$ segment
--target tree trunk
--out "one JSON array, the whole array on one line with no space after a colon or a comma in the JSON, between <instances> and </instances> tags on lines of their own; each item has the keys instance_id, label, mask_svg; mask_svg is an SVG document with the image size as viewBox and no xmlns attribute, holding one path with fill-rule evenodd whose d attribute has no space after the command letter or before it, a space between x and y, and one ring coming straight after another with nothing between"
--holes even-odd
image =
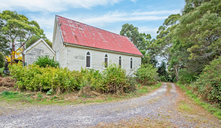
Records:
<instances>
[{"instance_id":1,"label":"tree trunk","mask_svg":"<svg viewBox=\"0 0 221 128\"><path fill-rule=\"evenodd\" d=\"M25 48L23 44L22 58L23 66L25 66L25 56L24 52Z\"/></svg>"},{"instance_id":2,"label":"tree trunk","mask_svg":"<svg viewBox=\"0 0 221 128\"><path fill-rule=\"evenodd\" d=\"M175 71L177 83L179 81L178 70L178 65L175 65Z\"/></svg>"},{"instance_id":3,"label":"tree trunk","mask_svg":"<svg viewBox=\"0 0 221 128\"><path fill-rule=\"evenodd\" d=\"M13 59L15 59L15 53L14 55L15 49L15 42L12 42L12 46L11 55L11 66L12 64Z\"/></svg>"}]
</instances>

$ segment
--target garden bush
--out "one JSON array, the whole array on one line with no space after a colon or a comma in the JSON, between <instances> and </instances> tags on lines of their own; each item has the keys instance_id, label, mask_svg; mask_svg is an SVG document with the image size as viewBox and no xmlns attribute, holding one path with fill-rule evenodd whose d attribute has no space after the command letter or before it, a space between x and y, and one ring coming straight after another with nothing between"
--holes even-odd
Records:
<instances>
[{"instance_id":1,"label":"garden bush","mask_svg":"<svg viewBox=\"0 0 221 128\"><path fill-rule=\"evenodd\" d=\"M41 67L38 65L33 64L26 67L23 67L21 63L16 64L18 65L14 65L10 66L11 74L17 81L16 83L16 87L22 90L39 91L46 92L52 89L52 90L57 92L58 93L68 92L76 90L80 90L84 87L90 87L91 90L94 90L103 93L122 93L127 92L134 89L135 85L126 77L126 73L124 69L122 69L115 65L111 65L106 68L103 72L99 72L98 70L90 69L85 69L83 68L79 71L71 71L66 68L57 68L48 66L44 67Z\"/></svg>"},{"instance_id":2,"label":"garden bush","mask_svg":"<svg viewBox=\"0 0 221 128\"><path fill-rule=\"evenodd\" d=\"M89 86L90 86L92 90L94 90L101 91L101 92L105 90L103 82L103 76L99 71L99 70L90 69L82 68L81 68L79 80L80 86L80 90L82 87Z\"/></svg>"},{"instance_id":3,"label":"garden bush","mask_svg":"<svg viewBox=\"0 0 221 128\"><path fill-rule=\"evenodd\" d=\"M79 76L80 72L75 71L73 72L70 71L66 68L61 68L49 67L47 66L44 68L37 65L30 65L27 67L23 67L20 62L19 64L10 66L11 75L17 80L16 84L18 88L22 90L41 91L47 91L51 89L56 90L58 93L66 91L70 91L74 90L78 88L80 83L77 80Z\"/></svg>"},{"instance_id":4,"label":"garden bush","mask_svg":"<svg viewBox=\"0 0 221 128\"><path fill-rule=\"evenodd\" d=\"M157 67L156 69L153 65L149 64L143 64L145 65L141 65L140 69L139 67L136 73L134 74L137 76L138 82L144 85L152 85L156 83L158 78Z\"/></svg>"},{"instance_id":5,"label":"garden bush","mask_svg":"<svg viewBox=\"0 0 221 128\"><path fill-rule=\"evenodd\" d=\"M113 64L109 65L103 72L104 78L105 89L106 87L105 91L108 93L124 93L125 91L129 86L128 82L127 84L126 72L125 70L119 67L115 64Z\"/></svg>"},{"instance_id":6,"label":"garden bush","mask_svg":"<svg viewBox=\"0 0 221 128\"><path fill-rule=\"evenodd\" d=\"M199 77L191 86L195 93L196 93L205 100L218 104L220 108L221 106L221 57L219 57L219 58L212 61L211 61L210 65L207 65L204 69L202 73L201 73Z\"/></svg>"},{"instance_id":7,"label":"garden bush","mask_svg":"<svg viewBox=\"0 0 221 128\"><path fill-rule=\"evenodd\" d=\"M59 63L58 62L53 59L55 58L51 59L48 57L50 56L45 55L47 56L41 57L41 56L37 59L38 60L34 62L35 64L41 66L39 67L44 67L48 66L53 67L59 67Z\"/></svg>"}]
</instances>

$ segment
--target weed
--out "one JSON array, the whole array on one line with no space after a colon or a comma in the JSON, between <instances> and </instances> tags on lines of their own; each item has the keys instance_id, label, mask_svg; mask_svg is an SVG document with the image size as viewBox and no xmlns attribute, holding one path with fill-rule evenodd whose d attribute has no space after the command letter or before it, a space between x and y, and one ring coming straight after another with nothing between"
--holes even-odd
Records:
<instances>
[{"instance_id":1,"label":"weed","mask_svg":"<svg viewBox=\"0 0 221 128\"><path fill-rule=\"evenodd\" d=\"M51 88L49 91L48 90L46 94L48 95L51 95L53 90Z\"/></svg>"},{"instance_id":2,"label":"weed","mask_svg":"<svg viewBox=\"0 0 221 128\"><path fill-rule=\"evenodd\" d=\"M141 86L140 82L138 85L138 88L142 87Z\"/></svg>"},{"instance_id":3,"label":"weed","mask_svg":"<svg viewBox=\"0 0 221 128\"><path fill-rule=\"evenodd\" d=\"M57 99L59 97L55 96L50 99L52 100Z\"/></svg>"},{"instance_id":4,"label":"weed","mask_svg":"<svg viewBox=\"0 0 221 128\"><path fill-rule=\"evenodd\" d=\"M37 93L37 99L40 100L44 97L40 94L42 93Z\"/></svg>"},{"instance_id":5,"label":"weed","mask_svg":"<svg viewBox=\"0 0 221 128\"><path fill-rule=\"evenodd\" d=\"M186 103L184 102L186 101L182 101L179 103L178 110L181 112L186 112L191 114L192 112L193 114L193 108L192 108Z\"/></svg>"},{"instance_id":6,"label":"weed","mask_svg":"<svg viewBox=\"0 0 221 128\"><path fill-rule=\"evenodd\" d=\"M21 104L30 104L28 103L35 104L47 105L54 104L63 105L63 104L67 105L68 104L72 104L91 103L96 103L109 102L118 100L127 99L133 97L137 97L142 96L142 95L152 91L160 87L161 83L158 83L160 84L149 86L141 86L141 89L139 89L135 92L128 93L116 95L117 94L110 94L105 96L105 95L100 98L98 96L98 99L94 97L90 97L86 99L80 97L73 101L64 100L65 97L68 97L66 96L71 94L67 93L65 96L65 94L61 94L57 96L52 96L54 97L49 96L43 97L43 93L39 92L37 94L33 93L29 93L21 92L21 93L9 91L2 92L0 95L0 100L4 100L8 102L21 102ZM36 96L38 97L36 98L32 98Z\"/></svg>"},{"instance_id":7,"label":"weed","mask_svg":"<svg viewBox=\"0 0 221 128\"><path fill-rule=\"evenodd\" d=\"M5 98L12 99L10 98L15 98L17 96L18 92L7 91L3 91L0 95L1 96Z\"/></svg>"}]
</instances>

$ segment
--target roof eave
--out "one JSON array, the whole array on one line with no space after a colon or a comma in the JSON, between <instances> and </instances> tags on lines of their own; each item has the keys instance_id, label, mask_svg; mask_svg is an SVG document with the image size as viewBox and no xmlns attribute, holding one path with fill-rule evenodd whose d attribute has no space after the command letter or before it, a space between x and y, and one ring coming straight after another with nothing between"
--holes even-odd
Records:
<instances>
[{"instance_id":1,"label":"roof eave","mask_svg":"<svg viewBox=\"0 0 221 128\"><path fill-rule=\"evenodd\" d=\"M142 57L144 56L142 55L135 54L123 52L111 50L98 48L94 47L85 46L76 44L68 43L69 42L64 42L64 45L69 46L76 47L80 48L89 49L100 51L103 51L108 52L121 54L133 56Z\"/></svg>"}]
</instances>

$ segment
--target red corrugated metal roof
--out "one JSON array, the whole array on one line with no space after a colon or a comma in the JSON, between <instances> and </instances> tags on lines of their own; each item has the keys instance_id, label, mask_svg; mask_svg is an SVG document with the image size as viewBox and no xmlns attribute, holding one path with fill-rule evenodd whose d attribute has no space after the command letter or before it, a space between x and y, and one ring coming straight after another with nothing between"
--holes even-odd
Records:
<instances>
[{"instance_id":1,"label":"red corrugated metal roof","mask_svg":"<svg viewBox=\"0 0 221 128\"><path fill-rule=\"evenodd\" d=\"M123 36L94 27L72 20L59 16L57 16L58 24L59 22L61 32L63 37L64 42L74 44L91 47L102 49L110 50L115 51L126 53L128 53L142 56L142 54L136 47L127 37Z\"/></svg>"}]
</instances>

